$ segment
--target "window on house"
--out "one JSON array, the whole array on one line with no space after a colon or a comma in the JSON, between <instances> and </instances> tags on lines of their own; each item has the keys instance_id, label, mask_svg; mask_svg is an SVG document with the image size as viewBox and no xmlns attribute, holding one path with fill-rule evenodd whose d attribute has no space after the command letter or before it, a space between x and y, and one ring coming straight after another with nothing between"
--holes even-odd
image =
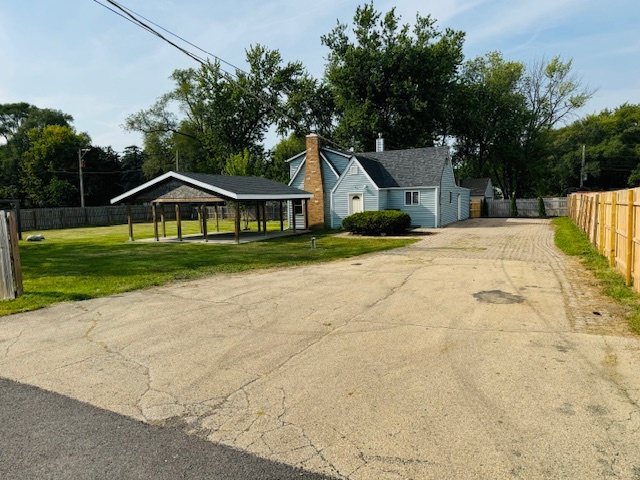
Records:
<instances>
[{"instance_id":1,"label":"window on house","mask_svg":"<svg viewBox=\"0 0 640 480\"><path fill-rule=\"evenodd\" d=\"M449 203L452 203L452 193L450 190L449 195Z\"/></svg>"},{"instance_id":2,"label":"window on house","mask_svg":"<svg viewBox=\"0 0 640 480\"><path fill-rule=\"evenodd\" d=\"M302 200L294 200L293 204L294 208L294 214L297 215L302 215L303 213L303 205Z\"/></svg>"},{"instance_id":3,"label":"window on house","mask_svg":"<svg viewBox=\"0 0 640 480\"><path fill-rule=\"evenodd\" d=\"M358 167L357 165L353 165L350 167L349 174L352 175L357 175L358 173Z\"/></svg>"},{"instance_id":4,"label":"window on house","mask_svg":"<svg viewBox=\"0 0 640 480\"><path fill-rule=\"evenodd\" d=\"M406 191L405 194L405 205L409 206L410 205L419 205L420 201L419 191Z\"/></svg>"}]
</instances>

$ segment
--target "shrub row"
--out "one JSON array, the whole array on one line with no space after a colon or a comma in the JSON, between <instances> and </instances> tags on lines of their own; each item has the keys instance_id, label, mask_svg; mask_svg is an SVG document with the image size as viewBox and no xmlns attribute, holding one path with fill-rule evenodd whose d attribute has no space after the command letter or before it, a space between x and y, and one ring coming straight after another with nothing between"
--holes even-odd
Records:
<instances>
[{"instance_id":1,"label":"shrub row","mask_svg":"<svg viewBox=\"0 0 640 480\"><path fill-rule=\"evenodd\" d=\"M354 214L345 218L342 223L343 229L352 233L366 235L387 235L400 234L406 231L411 225L411 218L409 214L405 212L389 210L383 211L367 211Z\"/></svg>"}]
</instances>

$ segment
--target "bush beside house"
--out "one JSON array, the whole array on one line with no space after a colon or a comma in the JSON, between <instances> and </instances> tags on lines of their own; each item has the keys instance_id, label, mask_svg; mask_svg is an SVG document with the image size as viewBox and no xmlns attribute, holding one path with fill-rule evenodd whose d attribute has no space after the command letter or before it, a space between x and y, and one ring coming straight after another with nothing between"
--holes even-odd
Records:
<instances>
[{"instance_id":1,"label":"bush beside house","mask_svg":"<svg viewBox=\"0 0 640 480\"><path fill-rule=\"evenodd\" d=\"M411 218L409 214L405 212L388 210L386 211L366 211L350 215L342 221L342 228L347 231L355 234L370 235L391 235L404 233L411 225Z\"/></svg>"}]
</instances>

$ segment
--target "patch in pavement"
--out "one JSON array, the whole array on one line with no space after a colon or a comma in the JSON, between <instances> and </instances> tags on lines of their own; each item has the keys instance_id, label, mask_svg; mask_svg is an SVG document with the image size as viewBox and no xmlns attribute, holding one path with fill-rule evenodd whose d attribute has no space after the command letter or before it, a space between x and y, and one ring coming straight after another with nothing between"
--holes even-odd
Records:
<instances>
[{"instance_id":1,"label":"patch in pavement","mask_svg":"<svg viewBox=\"0 0 640 480\"><path fill-rule=\"evenodd\" d=\"M473 295L477 300L484 303L499 304L515 304L524 302L524 297L499 290L492 290L490 291L481 291L474 294Z\"/></svg>"}]
</instances>

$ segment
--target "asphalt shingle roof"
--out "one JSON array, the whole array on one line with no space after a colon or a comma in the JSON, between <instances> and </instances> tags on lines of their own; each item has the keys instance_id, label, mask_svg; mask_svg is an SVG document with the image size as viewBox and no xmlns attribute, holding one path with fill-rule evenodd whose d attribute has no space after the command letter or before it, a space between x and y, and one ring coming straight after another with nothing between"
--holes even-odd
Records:
<instances>
[{"instance_id":1,"label":"asphalt shingle roof","mask_svg":"<svg viewBox=\"0 0 640 480\"><path fill-rule=\"evenodd\" d=\"M469 188L471 196L484 196L489 182L491 178L475 178L471 179L462 179L460 182L460 186L464 188Z\"/></svg>"},{"instance_id":2,"label":"asphalt shingle roof","mask_svg":"<svg viewBox=\"0 0 640 480\"><path fill-rule=\"evenodd\" d=\"M305 192L285 184L261 177L249 176L234 176L180 172L179 175L228 191L241 195L276 195L280 196L287 195L297 195Z\"/></svg>"},{"instance_id":3,"label":"asphalt shingle roof","mask_svg":"<svg viewBox=\"0 0 640 480\"><path fill-rule=\"evenodd\" d=\"M359 153L355 155L362 166L379 188L399 187L439 186L449 154L448 147L427 147L413 149L377 152Z\"/></svg>"},{"instance_id":4,"label":"asphalt shingle roof","mask_svg":"<svg viewBox=\"0 0 640 480\"><path fill-rule=\"evenodd\" d=\"M184 172L168 172L110 200L112 204L124 201L134 201L138 198L143 198L145 193L152 192L156 194L168 192L158 192L157 189L172 182L182 184L213 195L219 198L241 200L288 200L304 198L310 198L314 195L307 192L288 185L261 177L245 176L231 176Z\"/></svg>"}]
</instances>

